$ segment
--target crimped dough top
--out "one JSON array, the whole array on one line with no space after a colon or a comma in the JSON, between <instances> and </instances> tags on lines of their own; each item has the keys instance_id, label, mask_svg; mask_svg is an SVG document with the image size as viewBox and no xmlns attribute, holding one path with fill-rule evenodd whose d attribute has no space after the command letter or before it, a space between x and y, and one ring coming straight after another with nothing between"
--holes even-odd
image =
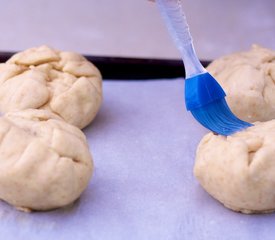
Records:
<instances>
[{"instance_id":1,"label":"crimped dough top","mask_svg":"<svg viewBox=\"0 0 275 240\"><path fill-rule=\"evenodd\" d=\"M18 53L11 57L6 63L0 64L0 111L4 113L10 111L28 109L46 109L60 116L67 122L81 128L87 126L94 118L101 104L102 98L102 80L101 75L96 67L82 56L78 54L70 52L64 52L52 49L46 46L28 49Z\"/></svg>"}]
</instances>

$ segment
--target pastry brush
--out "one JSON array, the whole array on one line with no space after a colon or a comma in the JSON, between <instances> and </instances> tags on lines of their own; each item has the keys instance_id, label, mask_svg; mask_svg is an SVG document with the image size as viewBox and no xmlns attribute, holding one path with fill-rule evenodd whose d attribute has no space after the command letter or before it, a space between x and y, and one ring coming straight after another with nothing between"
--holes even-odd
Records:
<instances>
[{"instance_id":1,"label":"pastry brush","mask_svg":"<svg viewBox=\"0 0 275 240\"><path fill-rule=\"evenodd\" d=\"M180 52L184 63L185 71L185 102L187 110L189 110L197 121L210 130L218 134L227 136L250 126L252 126L252 124L241 120L234 115L228 106L225 99L226 94L222 88L214 78L214 77L210 75L200 62L195 52L193 42L182 6L181 1L179 0L156 0L158 6L166 24L169 32Z\"/></svg>"}]
</instances>

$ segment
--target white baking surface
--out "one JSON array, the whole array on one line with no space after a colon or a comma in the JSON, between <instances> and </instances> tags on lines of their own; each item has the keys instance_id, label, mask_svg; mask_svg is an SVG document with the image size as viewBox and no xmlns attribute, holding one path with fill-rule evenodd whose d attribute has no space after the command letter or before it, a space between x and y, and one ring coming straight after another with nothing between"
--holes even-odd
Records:
<instances>
[{"instance_id":1,"label":"white baking surface","mask_svg":"<svg viewBox=\"0 0 275 240\"><path fill-rule=\"evenodd\" d=\"M59 49L94 55L138 57L169 58L181 58L168 34L155 4L146 0L25 0L1 1L0 14L0 27L1 31L0 42L0 51L16 51L39 45L46 44ZM214 59L222 55L241 50L248 50L251 44L256 43L275 49L275 0L232 0L228 1L214 0L182 0L198 54L201 59Z\"/></svg>"},{"instance_id":2,"label":"white baking surface","mask_svg":"<svg viewBox=\"0 0 275 240\"><path fill-rule=\"evenodd\" d=\"M218 239L275 239L274 221L275 214L249 216L232 212L224 207L208 195L199 185L192 173L196 146L206 131L185 111L183 97L183 80L171 81L139 82L104 82L104 103L100 112L94 123L85 129L94 158L96 168L94 176L89 186L80 199L71 207L50 212L29 214L16 211L7 204L0 202L0 239L10 240L55 239L137 240ZM16 51L43 44L64 50L69 50L92 55L138 57L171 58L179 58L179 54L168 35L154 3L143 0L81 0L11 0L1 1L0 14L0 51ZM212 59L231 52L248 49L251 44L256 43L275 49L275 0L234 0L230 1L210 0L184 0L184 5L199 58L204 59Z\"/></svg>"},{"instance_id":3,"label":"white baking surface","mask_svg":"<svg viewBox=\"0 0 275 240\"><path fill-rule=\"evenodd\" d=\"M183 79L164 81L124 81L104 82L104 103L95 121L84 130L94 157L95 167L95 173L89 186L78 201L70 207L48 212L24 213L19 211L0 201L0 239L32 240L43 239L73 240L78 239L113 240L178 240L189 239L226 240L239 239L244 240L259 239L270 240L275 238L275 230L274 226L275 214L257 215L245 215L228 210L206 193L199 185L192 173L196 148L200 139L207 131L196 122L185 110L183 96Z\"/></svg>"}]
</instances>

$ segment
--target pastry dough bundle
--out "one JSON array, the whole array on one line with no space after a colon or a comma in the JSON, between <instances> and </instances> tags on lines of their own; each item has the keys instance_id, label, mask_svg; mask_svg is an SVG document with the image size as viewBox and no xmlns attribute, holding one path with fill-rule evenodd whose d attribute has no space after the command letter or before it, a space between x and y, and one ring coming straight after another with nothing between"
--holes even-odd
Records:
<instances>
[{"instance_id":1,"label":"pastry dough bundle","mask_svg":"<svg viewBox=\"0 0 275 240\"><path fill-rule=\"evenodd\" d=\"M210 133L203 137L197 149L194 173L196 177L204 189L211 195L232 210L248 214L253 213L265 213L275 211L275 120L271 120L275 117L275 51L274 51L254 45L250 51L229 55L215 61L207 68L220 83L227 93L227 98L229 105L234 113L243 120L254 122L253 126L227 137ZM255 122L256 121L267 121L265 122Z\"/></svg>"},{"instance_id":2,"label":"pastry dough bundle","mask_svg":"<svg viewBox=\"0 0 275 240\"><path fill-rule=\"evenodd\" d=\"M209 133L204 137L198 146L194 173L200 183L207 192L222 203L227 207L233 210L245 213L250 213L271 212L275 210L275 133L275 120L271 120L266 122L259 122L243 131L236 133L231 136L226 137Z\"/></svg>"},{"instance_id":3,"label":"pastry dough bundle","mask_svg":"<svg viewBox=\"0 0 275 240\"><path fill-rule=\"evenodd\" d=\"M85 135L80 129L86 126L92 121L99 109L102 99L102 78L97 68L80 55L75 53L57 51L46 46L36 47L16 54L5 63L0 64L0 112L4 114L0 119L0 199L12 204L17 208L25 211L36 210L48 210L68 205L76 200L87 186L92 175L93 169L93 161Z\"/></svg>"},{"instance_id":4,"label":"pastry dough bundle","mask_svg":"<svg viewBox=\"0 0 275 240\"><path fill-rule=\"evenodd\" d=\"M225 91L227 95L226 99L231 110L236 115L241 119L252 123L256 121L267 121L275 118L275 51L254 44L249 51L235 53L220 58L212 62L207 68L207 69L218 81Z\"/></svg>"},{"instance_id":5,"label":"pastry dough bundle","mask_svg":"<svg viewBox=\"0 0 275 240\"><path fill-rule=\"evenodd\" d=\"M81 129L88 125L92 121L99 109L102 99L102 79L100 73L96 67L79 54L54 50L46 46L42 46L37 48L32 48L16 54L5 63L0 64L0 112L4 113L9 111L29 109L46 109L58 115L67 122L76 126Z\"/></svg>"}]
</instances>

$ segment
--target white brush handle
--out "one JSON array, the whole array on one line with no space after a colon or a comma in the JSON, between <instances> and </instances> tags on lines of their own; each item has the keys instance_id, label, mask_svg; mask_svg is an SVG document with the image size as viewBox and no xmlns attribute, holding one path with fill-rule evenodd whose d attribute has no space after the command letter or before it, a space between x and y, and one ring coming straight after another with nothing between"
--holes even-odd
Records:
<instances>
[{"instance_id":1,"label":"white brush handle","mask_svg":"<svg viewBox=\"0 0 275 240\"><path fill-rule=\"evenodd\" d=\"M205 68L201 64L196 54L194 49L193 42L186 19L184 12L182 8L181 0L156 0L158 6L167 26L168 30L174 41L181 54L184 63L186 75L186 78L206 72Z\"/></svg>"}]
</instances>

